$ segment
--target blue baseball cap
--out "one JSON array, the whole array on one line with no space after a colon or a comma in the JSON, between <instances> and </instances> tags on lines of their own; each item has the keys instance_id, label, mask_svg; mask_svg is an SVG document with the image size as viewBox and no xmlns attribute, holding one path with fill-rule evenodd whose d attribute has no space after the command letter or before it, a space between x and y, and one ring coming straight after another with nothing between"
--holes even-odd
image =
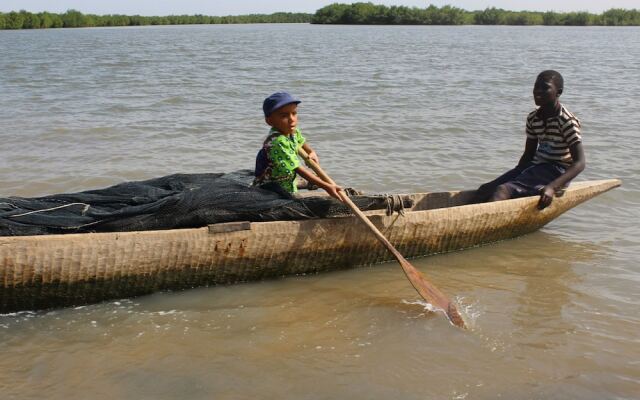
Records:
<instances>
[{"instance_id":1,"label":"blue baseball cap","mask_svg":"<svg viewBox=\"0 0 640 400\"><path fill-rule=\"evenodd\" d=\"M264 100L263 105L263 110L265 117L269 117L274 111L286 105L294 103L297 104L301 103L301 101L293 96L286 92L276 92L271 95Z\"/></svg>"}]
</instances>

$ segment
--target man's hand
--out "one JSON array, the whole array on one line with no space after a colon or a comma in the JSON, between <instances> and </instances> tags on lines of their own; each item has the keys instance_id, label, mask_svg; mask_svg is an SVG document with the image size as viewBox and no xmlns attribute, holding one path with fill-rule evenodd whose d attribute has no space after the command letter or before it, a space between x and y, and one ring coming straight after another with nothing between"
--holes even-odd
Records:
<instances>
[{"instance_id":1,"label":"man's hand","mask_svg":"<svg viewBox=\"0 0 640 400\"><path fill-rule=\"evenodd\" d=\"M540 198L538 204L538 209L542 210L550 205L553 199L555 193L555 189L552 186L548 185L543 187L540 191Z\"/></svg>"}]
</instances>

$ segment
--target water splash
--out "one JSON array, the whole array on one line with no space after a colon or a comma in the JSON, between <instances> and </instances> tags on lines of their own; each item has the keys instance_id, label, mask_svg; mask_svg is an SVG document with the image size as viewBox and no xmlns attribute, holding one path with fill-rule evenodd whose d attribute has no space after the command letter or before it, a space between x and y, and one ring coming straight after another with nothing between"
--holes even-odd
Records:
<instances>
[{"instance_id":1,"label":"water splash","mask_svg":"<svg viewBox=\"0 0 640 400\"><path fill-rule=\"evenodd\" d=\"M477 304L477 302L469 303L465 297L461 296L456 296L453 302L456 306L466 325L468 330L473 330L481 314L480 309ZM425 311L432 313L443 313L450 323L454 324L448 319L446 311L429 303L424 300L416 300L412 301L402 300L402 303L412 305L418 305L423 307Z\"/></svg>"}]
</instances>

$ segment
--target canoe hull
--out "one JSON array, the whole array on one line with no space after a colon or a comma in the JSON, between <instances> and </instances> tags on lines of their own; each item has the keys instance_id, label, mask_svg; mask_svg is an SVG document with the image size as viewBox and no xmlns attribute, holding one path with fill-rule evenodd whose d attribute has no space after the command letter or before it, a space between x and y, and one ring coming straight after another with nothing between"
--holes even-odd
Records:
<instances>
[{"instance_id":1,"label":"canoe hull","mask_svg":"<svg viewBox=\"0 0 640 400\"><path fill-rule=\"evenodd\" d=\"M158 231L99 233L19 237L0 237L0 313L84 304L110 299L136 296L164 290L177 290L201 286L227 284L370 265L394 259L367 229L354 217L313 220L220 224L202 228ZM462 205L472 192L452 192L412 195L416 205L403 216L372 212L368 216L406 258L416 257L458 250L516 237L536 230L571 208L597 195L620 185L620 180L612 180L574 183L563 197L555 199L551 206L542 211L536 210L537 196L494 203Z\"/></svg>"}]
</instances>

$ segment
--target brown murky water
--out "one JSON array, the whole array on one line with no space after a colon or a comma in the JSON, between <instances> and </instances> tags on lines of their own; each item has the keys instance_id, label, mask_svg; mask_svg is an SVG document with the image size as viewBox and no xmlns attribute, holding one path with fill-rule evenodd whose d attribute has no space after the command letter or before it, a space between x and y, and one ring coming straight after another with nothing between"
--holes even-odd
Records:
<instances>
[{"instance_id":1,"label":"brown murky water","mask_svg":"<svg viewBox=\"0 0 640 400\"><path fill-rule=\"evenodd\" d=\"M248 25L244 26L196 26L0 32L0 196L32 196L97 188L124 181L149 178L179 172L228 171L252 166L255 152L267 130L259 110L264 96L285 88L302 97L300 125L320 155L324 167L338 182L372 192L432 191L472 188L515 164L522 150L524 117L533 106L530 92L536 73L549 67L565 75L564 102L583 122L588 168L579 179L623 178L623 186L574 209L534 234L493 245L412 261L438 286L457 300L472 329L455 329L442 317L428 312L396 263L331 273L125 299L73 308L0 315L0 387L3 399L250 399L263 398L296 399L635 399L640 391L638 228L640 189L635 116L639 110L640 29L636 28L465 27L321 27L305 25ZM283 36L292 39L284 48L276 45Z\"/></svg>"}]
</instances>

